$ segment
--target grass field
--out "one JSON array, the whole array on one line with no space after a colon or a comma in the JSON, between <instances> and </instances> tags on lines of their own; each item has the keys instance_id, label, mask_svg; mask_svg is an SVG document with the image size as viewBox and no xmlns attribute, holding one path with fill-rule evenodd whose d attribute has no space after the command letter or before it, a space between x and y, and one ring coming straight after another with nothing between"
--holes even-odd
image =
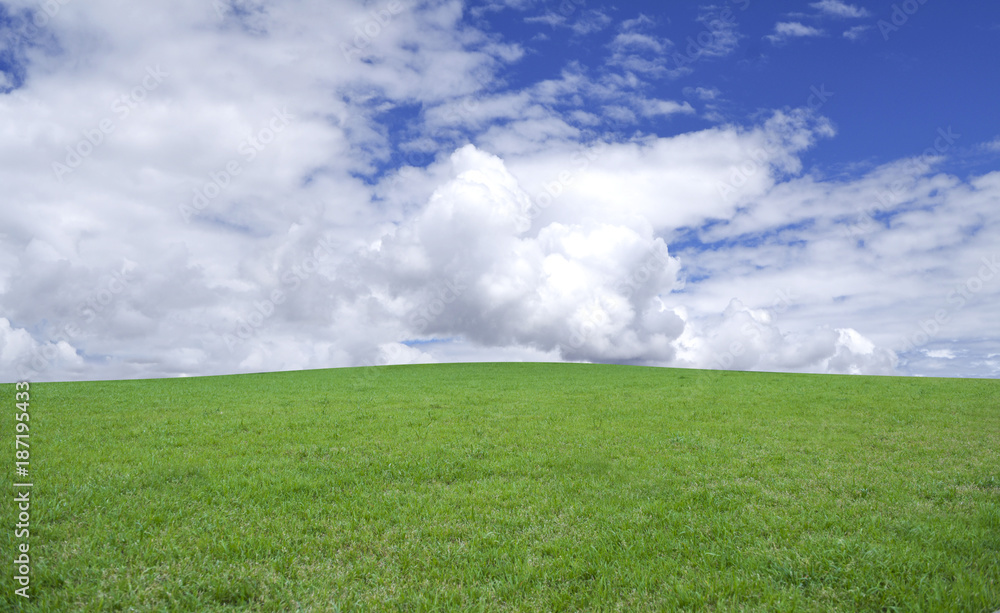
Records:
<instances>
[{"instance_id":1,"label":"grass field","mask_svg":"<svg viewBox=\"0 0 1000 613\"><path fill-rule=\"evenodd\" d=\"M381 367L186 379L34 384L31 389L32 600L16 598L9 566L4 572L3 607L28 611L559 611L995 611L1000 598L1000 381L764 374L591 365L510 363ZM14 509L5 508L4 557L13 556ZM8 404L7 440L13 441L14 385L0 386Z\"/></svg>"}]
</instances>

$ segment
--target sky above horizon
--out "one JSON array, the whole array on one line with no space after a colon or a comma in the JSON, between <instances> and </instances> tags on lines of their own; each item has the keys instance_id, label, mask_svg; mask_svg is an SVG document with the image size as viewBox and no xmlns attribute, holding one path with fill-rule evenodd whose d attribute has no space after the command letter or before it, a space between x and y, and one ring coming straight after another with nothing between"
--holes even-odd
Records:
<instances>
[{"instance_id":1,"label":"sky above horizon","mask_svg":"<svg viewBox=\"0 0 1000 613\"><path fill-rule=\"evenodd\" d=\"M186 376L364 365L469 361L572 361L768 371L968 377L1000 377L1000 4L988 3L727 0L701 3L590 0L157 1L125 6L105 1L0 2L0 365L3 380L82 380Z\"/></svg>"}]
</instances>

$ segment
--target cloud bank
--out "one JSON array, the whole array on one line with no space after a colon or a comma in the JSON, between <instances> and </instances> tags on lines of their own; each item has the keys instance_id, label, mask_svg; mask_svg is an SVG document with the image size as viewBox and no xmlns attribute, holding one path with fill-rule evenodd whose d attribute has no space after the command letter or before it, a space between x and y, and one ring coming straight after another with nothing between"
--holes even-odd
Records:
<instances>
[{"instance_id":1,"label":"cloud bank","mask_svg":"<svg viewBox=\"0 0 1000 613\"><path fill-rule=\"evenodd\" d=\"M156 3L133 7L103 2L67 3L43 20L29 3L12 3L4 25L20 59L4 76L9 91L0 97L0 178L5 186L0 251L0 365L6 381L151 377L450 360L567 360L691 367L849 373L997 373L999 348L981 330L1000 327L992 308L998 293L997 212L1000 172L962 179L935 171L935 165L960 136L928 134L928 154L831 180L806 169L802 156L836 134L832 124L809 107L770 110L753 119L658 135L629 127L643 117L668 122L701 114L700 101L682 102L649 95L649 80L678 78L677 65L650 56L676 47L646 31L642 18L577 34L605 37L604 60L589 68L569 63L557 78L506 87L504 71L525 61L531 49L475 26L456 1L363 3ZM737 35L729 24L713 53L728 53Z\"/></svg>"}]
</instances>

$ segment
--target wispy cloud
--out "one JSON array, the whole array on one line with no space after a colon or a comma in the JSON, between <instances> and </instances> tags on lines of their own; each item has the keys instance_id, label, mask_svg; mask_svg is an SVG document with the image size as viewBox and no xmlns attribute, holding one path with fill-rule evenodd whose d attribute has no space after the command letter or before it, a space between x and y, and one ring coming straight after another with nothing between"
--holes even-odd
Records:
<instances>
[{"instance_id":1,"label":"wispy cloud","mask_svg":"<svg viewBox=\"0 0 1000 613\"><path fill-rule=\"evenodd\" d=\"M653 21L644 16L622 22L619 27L619 32L608 46L611 52L606 64L645 77L654 79L679 75L678 68L672 66L669 58L674 46L670 40L661 37L652 32Z\"/></svg>"},{"instance_id":2,"label":"wispy cloud","mask_svg":"<svg viewBox=\"0 0 1000 613\"><path fill-rule=\"evenodd\" d=\"M870 30L873 27L869 25L859 25L850 28L843 32L843 36L849 40L854 41L860 40L864 37L866 32Z\"/></svg>"},{"instance_id":3,"label":"wispy cloud","mask_svg":"<svg viewBox=\"0 0 1000 613\"><path fill-rule=\"evenodd\" d=\"M714 11L707 11L698 16L698 20L705 28L694 40L699 45L699 56L710 57L724 57L733 52L738 46L741 35L736 21L731 19L723 19Z\"/></svg>"},{"instance_id":4,"label":"wispy cloud","mask_svg":"<svg viewBox=\"0 0 1000 613\"><path fill-rule=\"evenodd\" d=\"M708 88L704 87L698 87L690 88L684 88L684 94L690 96L696 97L704 101L708 101L715 100L722 92L717 88L712 87Z\"/></svg>"},{"instance_id":5,"label":"wispy cloud","mask_svg":"<svg viewBox=\"0 0 1000 613\"><path fill-rule=\"evenodd\" d=\"M868 17L870 14L866 9L842 2L841 0L819 0L821 1L811 3L810 6L819 10L828 15L843 18L857 18Z\"/></svg>"},{"instance_id":6,"label":"wispy cloud","mask_svg":"<svg viewBox=\"0 0 1000 613\"><path fill-rule=\"evenodd\" d=\"M816 37L825 35L823 30L797 22L780 22L775 25L774 33L766 36L765 38L775 44L781 43L793 38Z\"/></svg>"},{"instance_id":7,"label":"wispy cloud","mask_svg":"<svg viewBox=\"0 0 1000 613\"><path fill-rule=\"evenodd\" d=\"M613 30L604 13L587 14L582 3L528 27L516 20L513 33L472 22L460 1L398 3L338 0L339 13L305 2L283 10L215 12L211 4L150 2L141 4L68 3L47 28L56 45L39 47L7 74L0 122L0 322L0 375L66 379L128 378L342 366L391 361L570 359L662 365L828 372L998 374L1000 365L975 366L980 355L996 361L1000 340L985 337L1000 301L999 172L957 176L933 165L950 150L826 181L810 149L835 131L811 104L828 75L817 70L815 87L784 91L793 109L736 115L704 124L713 105L743 105L741 88L706 71L676 100L677 82L655 83L699 59L735 53L729 26L698 21L692 41L666 38L673 29L642 15ZM772 36L784 39L837 33L848 25L783 16ZM543 32L567 51L521 71L537 51L531 38ZM492 1L481 18L539 6L522 0ZM995 133L969 147L991 161L1000 147ZM211 203L185 223L179 210L208 195ZM146 66L170 74L154 90L144 85ZM51 168L70 155L75 168L58 182ZM124 96L129 120L107 122ZM586 50L577 34L607 28ZM952 134L929 131L927 146Z\"/></svg>"},{"instance_id":8,"label":"wispy cloud","mask_svg":"<svg viewBox=\"0 0 1000 613\"><path fill-rule=\"evenodd\" d=\"M654 99L656 100L641 100L637 105L641 114L646 117L667 116L678 114L691 114L695 112L693 108L688 102L680 103L673 101Z\"/></svg>"},{"instance_id":9,"label":"wispy cloud","mask_svg":"<svg viewBox=\"0 0 1000 613\"><path fill-rule=\"evenodd\" d=\"M580 36L588 35L603 30L611 24L613 20L606 14L596 9L589 9L578 15L572 12L568 15L551 12L542 15L524 18L525 23L540 23L556 28L565 28Z\"/></svg>"}]
</instances>

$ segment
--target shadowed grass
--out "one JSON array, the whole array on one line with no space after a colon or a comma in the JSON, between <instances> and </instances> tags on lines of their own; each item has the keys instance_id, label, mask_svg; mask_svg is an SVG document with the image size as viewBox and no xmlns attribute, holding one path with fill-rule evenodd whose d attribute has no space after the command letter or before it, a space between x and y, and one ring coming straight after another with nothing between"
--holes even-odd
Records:
<instances>
[{"instance_id":1,"label":"shadowed grass","mask_svg":"<svg viewBox=\"0 0 1000 613\"><path fill-rule=\"evenodd\" d=\"M21 604L8 571L0 603L28 611L283 611L442 610L995 611L1000 599L1000 381L761 374L592 365L511 363L382 367L187 379L34 384L31 390L33 599ZM4 551L13 552L13 530L3 530ZM2 385L2 395L13 409L13 385ZM13 527L13 510L6 504L5 525Z\"/></svg>"}]
</instances>

